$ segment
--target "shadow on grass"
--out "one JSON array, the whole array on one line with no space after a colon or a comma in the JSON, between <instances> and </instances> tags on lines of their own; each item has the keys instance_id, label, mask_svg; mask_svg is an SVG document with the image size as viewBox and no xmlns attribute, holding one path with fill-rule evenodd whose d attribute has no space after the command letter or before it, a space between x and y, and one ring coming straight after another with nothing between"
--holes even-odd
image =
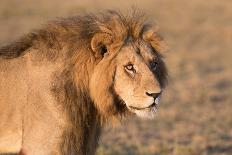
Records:
<instances>
[{"instance_id":1,"label":"shadow on grass","mask_svg":"<svg viewBox=\"0 0 232 155\"><path fill-rule=\"evenodd\" d=\"M208 146L207 149L208 154L214 154L223 153L232 152L232 146Z\"/></svg>"}]
</instances>

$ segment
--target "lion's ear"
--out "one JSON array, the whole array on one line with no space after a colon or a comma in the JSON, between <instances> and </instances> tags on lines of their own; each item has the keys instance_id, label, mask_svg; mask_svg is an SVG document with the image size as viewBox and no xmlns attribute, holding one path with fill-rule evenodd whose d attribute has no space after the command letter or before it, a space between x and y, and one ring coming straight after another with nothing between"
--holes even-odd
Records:
<instances>
[{"instance_id":1,"label":"lion's ear","mask_svg":"<svg viewBox=\"0 0 232 155\"><path fill-rule=\"evenodd\" d=\"M162 52L167 50L168 48L167 44L164 40L162 36L158 33L158 29L156 26L155 28L151 28L147 30L144 31L142 36L144 40L150 43L153 48L159 52Z\"/></svg>"},{"instance_id":2,"label":"lion's ear","mask_svg":"<svg viewBox=\"0 0 232 155\"><path fill-rule=\"evenodd\" d=\"M92 51L93 51L96 58L102 58L107 51L108 53L108 46L112 41L111 36L109 34L105 33L98 33L94 35L91 41L91 45Z\"/></svg>"}]
</instances>

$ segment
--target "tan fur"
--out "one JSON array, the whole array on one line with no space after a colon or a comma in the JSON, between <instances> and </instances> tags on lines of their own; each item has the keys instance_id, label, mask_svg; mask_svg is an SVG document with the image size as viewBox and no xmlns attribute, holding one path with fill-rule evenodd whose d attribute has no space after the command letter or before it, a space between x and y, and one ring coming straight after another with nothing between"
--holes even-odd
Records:
<instances>
[{"instance_id":1,"label":"tan fur","mask_svg":"<svg viewBox=\"0 0 232 155\"><path fill-rule=\"evenodd\" d=\"M78 16L62 19L48 23L43 29L37 30L22 38L15 42L0 48L0 153L15 153L21 150L21 154L36 154L40 155L55 154L78 154L87 155L94 154L98 143L102 125L108 121L119 120L127 115L136 114L142 117L153 117L153 112L151 108L146 108L156 100L146 93L160 93L166 85L167 72L161 54L163 42L156 29L150 24L146 23L142 15L134 12L133 15L126 16L116 11L108 11L97 15ZM136 72L130 72L125 67L130 63L134 65ZM151 64L154 60L159 63L155 70L151 69ZM143 108L145 110L135 110L130 107Z\"/></svg>"}]
</instances>

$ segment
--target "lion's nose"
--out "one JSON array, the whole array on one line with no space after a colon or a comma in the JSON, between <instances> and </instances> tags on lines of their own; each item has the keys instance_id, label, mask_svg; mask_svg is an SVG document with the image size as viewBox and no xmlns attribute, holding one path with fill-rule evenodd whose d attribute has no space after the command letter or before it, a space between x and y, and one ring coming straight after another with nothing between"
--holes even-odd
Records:
<instances>
[{"instance_id":1,"label":"lion's nose","mask_svg":"<svg viewBox=\"0 0 232 155\"><path fill-rule=\"evenodd\" d=\"M159 93L152 93L146 92L146 95L154 98L154 100L158 97L160 96L161 92Z\"/></svg>"}]
</instances>

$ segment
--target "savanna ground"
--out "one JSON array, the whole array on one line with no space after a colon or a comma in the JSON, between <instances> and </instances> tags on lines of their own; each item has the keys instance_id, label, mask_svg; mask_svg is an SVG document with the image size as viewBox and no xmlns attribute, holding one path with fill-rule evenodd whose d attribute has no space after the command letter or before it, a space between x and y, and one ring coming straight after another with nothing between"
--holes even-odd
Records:
<instances>
[{"instance_id":1,"label":"savanna ground","mask_svg":"<svg viewBox=\"0 0 232 155\"><path fill-rule=\"evenodd\" d=\"M141 120L136 118L125 121L120 125L114 128L110 127L106 127L103 133L97 155L115 155L119 154L126 155L226 155L232 155L232 0L191 0L187 1L183 0L154 0L132 1L114 0L110 1L96 0L89 0L85 1L71 0L67 1L63 0L0 0L0 46L11 40L16 38L34 28L38 28L46 21L56 17L72 15L104 9L128 9L132 5L136 6L144 11L153 18L155 18L164 36L169 44L170 49L166 54L166 62L168 66L170 75L168 88L163 96L163 100L155 120Z\"/></svg>"}]
</instances>

